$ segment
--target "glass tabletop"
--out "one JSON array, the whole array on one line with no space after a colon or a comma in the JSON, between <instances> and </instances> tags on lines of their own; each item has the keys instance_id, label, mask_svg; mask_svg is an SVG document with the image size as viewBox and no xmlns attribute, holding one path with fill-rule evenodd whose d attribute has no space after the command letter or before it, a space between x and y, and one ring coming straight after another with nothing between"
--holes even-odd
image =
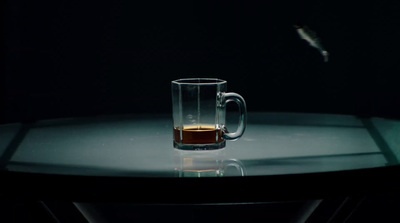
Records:
<instances>
[{"instance_id":1,"label":"glass tabletop","mask_svg":"<svg viewBox=\"0 0 400 223\"><path fill-rule=\"evenodd\" d=\"M400 121L377 118L364 119L347 115L280 113L253 113L248 114L248 124L245 134L238 141L228 141L225 149L206 151L181 151L173 148L171 115L135 115L45 120L29 124L10 124L0 126L0 142L1 166L8 172L13 172L84 176L169 178L190 177L260 176L265 176L330 172L397 166L400 153ZM235 126L234 122L229 124Z\"/></svg>"}]
</instances>

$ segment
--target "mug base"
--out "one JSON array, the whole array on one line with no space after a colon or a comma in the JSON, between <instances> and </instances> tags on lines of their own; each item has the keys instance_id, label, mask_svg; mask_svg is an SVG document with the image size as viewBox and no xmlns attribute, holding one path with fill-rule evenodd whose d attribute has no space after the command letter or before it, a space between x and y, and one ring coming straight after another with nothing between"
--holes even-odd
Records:
<instances>
[{"instance_id":1,"label":"mug base","mask_svg":"<svg viewBox=\"0 0 400 223\"><path fill-rule=\"evenodd\" d=\"M226 144L226 143L225 139L224 141L220 143L210 144L184 144L173 141L173 144L174 148L182 150L191 150L196 151L209 150L213 150L225 148Z\"/></svg>"}]
</instances>

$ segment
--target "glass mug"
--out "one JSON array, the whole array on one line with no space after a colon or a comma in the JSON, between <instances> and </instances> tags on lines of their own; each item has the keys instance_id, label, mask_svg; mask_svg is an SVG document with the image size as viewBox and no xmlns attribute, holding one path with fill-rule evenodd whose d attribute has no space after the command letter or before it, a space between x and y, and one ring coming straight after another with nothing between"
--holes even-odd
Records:
<instances>
[{"instance_id":1,"label":"glass mug","mask_svg":"<svg viewBox=\"0 0 400 223\"><path fill-rule=\"evenodd\" d=\"M224 148L226 144L226 140L234 140L240 138L245 131L247 118L247 113L245 100L238 93L226 93L227 89L227 81L214 78L187 78L172 81L173 124L173 143L175 148L185 150L208 150ZM229 132L225 126L226 104L232 101L237 102L239 109L239 123L236 132Z\"/></svg>"}]
</instances>

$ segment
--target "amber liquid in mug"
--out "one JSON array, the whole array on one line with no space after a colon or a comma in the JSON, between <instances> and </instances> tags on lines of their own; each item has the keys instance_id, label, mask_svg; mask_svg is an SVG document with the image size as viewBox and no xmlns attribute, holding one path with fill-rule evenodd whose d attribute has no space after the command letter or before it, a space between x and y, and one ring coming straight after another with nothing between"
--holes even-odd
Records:
<instances>
[{"instance_id":1,"label":"amber liquid in mug","mask_svg":"<svg viewBox=\"0 0 400 223\"><path fill-rule=\"evenodd\" d=\"M211 144L220 143L224 141L223 137L222 136L223 134L221 129L216 128L213 126L192 126L188 127L184 127L182 131L182 139L181 141L180 132L180 128L175 126L174 131L174 138L175 142L185 144Z\"/></svg>"}]
</instances>

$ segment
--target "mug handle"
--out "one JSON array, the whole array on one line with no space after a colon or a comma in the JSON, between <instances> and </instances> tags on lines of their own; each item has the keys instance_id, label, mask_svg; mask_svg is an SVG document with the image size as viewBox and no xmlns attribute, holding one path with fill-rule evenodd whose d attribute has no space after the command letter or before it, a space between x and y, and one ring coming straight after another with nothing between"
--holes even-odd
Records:
<instances>
[{"instance_id":1,"label":"mug handle","mask_svg":"<svg viewBox=\"0 0 400 223\"><path fill-rule=\"evenodd\" d=\"M245 130L247 121L247 110L245 101L242 96L238 95L240 94L229 92L231 93L221 93L221 103L222 107L225 107L227 103L233 101L237 103L239 108L239 114L240 114L239 118L239 122L237 130L234 132L230 133L224 125L222 129L223 133L223 137L227 140L234 140L240 138L243 134Z\"/></svg>"}]
</instances>

